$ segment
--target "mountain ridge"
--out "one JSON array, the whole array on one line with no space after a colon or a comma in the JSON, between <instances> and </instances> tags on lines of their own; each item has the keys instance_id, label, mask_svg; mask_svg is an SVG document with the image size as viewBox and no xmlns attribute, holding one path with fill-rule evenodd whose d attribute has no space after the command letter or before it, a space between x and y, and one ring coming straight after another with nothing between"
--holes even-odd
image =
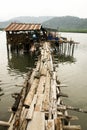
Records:
<instances>
[{"instance_id":1,"label":"mountain ridge","mask_svg":"<svg viewBox=\"0 0 87 130\"><path fill-rule=\"evenodd\" d=\"M53 16L41 16L37 17L23 16L19 16L21 17L16 17L7 21L0 22L0 28L4 28L10 24L11 22L26 23L40 23L45 27L49 28L58 29L58 31L64 31L69 32L67 31L71 32L69 31L74 32L87 32L87 18L81 18L73 16L63 16L59 17L55 16L57 17Z\"/></svg>"},{"instance_id":2,"label":"mountain ridge","mask_svg":"<svg viewBox=\"0 0 87 130\"><path fill-rule=\"evenodd\" d=\"M85 31L83 32L87 31L87 18L82 18L71 16L65 16L63 17L55 17L49 20L44 22L43 25L45 26L49 26L47 27L56 29L58 28L59 31L78 31L76 32L80 31L78 32L83 31Z\"/></svg>"}]
</instances>

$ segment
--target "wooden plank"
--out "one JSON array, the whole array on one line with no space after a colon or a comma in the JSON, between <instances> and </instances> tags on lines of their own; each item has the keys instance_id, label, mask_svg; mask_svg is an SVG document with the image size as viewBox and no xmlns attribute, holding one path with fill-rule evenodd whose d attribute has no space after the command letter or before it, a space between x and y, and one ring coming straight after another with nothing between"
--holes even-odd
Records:
<instances>
[{"instance_id":1,"label":"wooden plank","mask_svg":"<svg viewBox=\"0 0 87 130\"><path fill-rule=\"evenodd\" d=\"M48 120L46 122L46 129L44 130L55 130L55 127L54 120L52 119Z\"/></svg>"},{"instance_id":2,"label":"wooden plank","mask_svg":"<svg viewBox=\"0 0 87 130\"><path fill-rule=\"evenodd\" d=\"M60 97L58 97L57 103L58 107L60 105L60 101L61 101Z\"/></svg>"},{"instance_id":3,"label":"wooden plank","mask_svg":"<svg viewBox=\"0 0 87 130\"><path fill-rule=\"evenodd\" d=\"M57 96L56 98L56 74L57 73L53 72L53 79L51 81L51 95L53 100L56 100Z\"/></svg>"},{"instance_id":4,"label":"wooden plank","mask_svg":"<svg viewBox=\"0 0 87 130\"><path fill-rule=\"evenodd\" d=\"M58 84L55 86L60 87L67 87L67 85L63 84Z\"/></svg>"},{"instance_id":5,"label":"wooden plank","mask_svg":"<svg viewBox=\"0 0 87 130\"><path fill-rule=\"evenodd\" d=\"M81 126L79 125L72 125L68 126L63 126L63 130L81 130Z\"/></svg>"},{"instance_id":6,"label":"wooden plank","mask_svg":"<svg viewBox=\"0 0 87 130\"><path fill-rule=\"evenodd\" d=\"M40 94L42 94L44 90L45 85L45 81L46 77L45 76L41 76L40 79L39 84L37 90L37 95Z\"/></svg>"},{"instance_id":7,"label":"wooden plank","mask_svg":"<svg viewBox=\"0 0 87 130\"><path fill-rule=\"evenodd\" d=\"M46 81L45 88L44 97L43 101L43 105L42 109L45 111L48 111L49 109L50 95L50 77L51 79L49 72L47 71Z\"/></svg>"},{"instance_id":8,"label":"wooden plank","mask_svg":"<svg viewBox=\"0 0 87 130\"><path fill-rule=\"evenodd\" d=\"M37 88L38 87L39 79L35 78L31 86L29 93L28 93L26 98L24 104L25 107L29 107L30 106L32 101Z\"/></svg>"},{"instance_id":9,"label":"wooden plank","mask_svg":"<svg viewBox=\"0 0 87 130\"><path fill-rule=\"evenodd\" d=\"M15 123L15 119L16 115L15 115L11 123L10 124L10 128L9 126L8 130L13 130L14 125Z\"/></svg>"},{"instance_id":10,"label":"wooden plank","mask_svg":"<svg viewBox=\"0 0 87 130\"><path fill-rule=\"evenodd\" d=\"M34 106L36 103L37 98L37 94L35 94L32 102L29 109L27 114L26 117L27 120L32 119L34 111Z\"/></svg>"},{"instance_id":11,"label":"wooden plank","mask_svg":"<svg viewBox=\"0 0 87 130\"><path fill-rule=\"evenodd\" d=\"M22 124L26 118L26 116L28 112L28 108L23 107L22 110L20 117L20 124L22 127Z\"/></svg>"},{"instance_id":12,"label":"wooden plank","mask_svg":"<svg viewBox=\"0 0 87 130\"><path fill-rule=\"evenodd\" d=\"M37 100L37 102L35 107L35 111L41 111L42 109L42 103L44 95L45 94L39 94Z\"/></svg>"},{"instance_id":13,"label":"wooden plank","mask_svg":"<svg viewBox=\"0 0 87 130\"><path fill-rule=\"evenodd\" d=\"M35 110L33 117L33 119L32 120L28 122L27 129L25 130L45 130L45 120L44 113L42 112L36 112Z\"/></svg>"},{"instance_id":14,"label":"wooden plank","mask_svg":"<svg viewBox=\"0 0 87 130\"><path fill-rule=\"evenodd\" d=\"M58 130L63 130L62 123L60 118L56 118L58 119L55 119L55 129Z\"/></svg>"}]
</instances>

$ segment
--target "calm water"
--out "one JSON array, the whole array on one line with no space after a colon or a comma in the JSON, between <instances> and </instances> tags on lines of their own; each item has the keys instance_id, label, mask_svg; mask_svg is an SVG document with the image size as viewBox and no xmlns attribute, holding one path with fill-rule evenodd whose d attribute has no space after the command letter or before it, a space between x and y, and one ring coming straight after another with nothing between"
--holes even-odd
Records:
<instances>
[{"instance_id":1,"label":"calm water","mask_svg":"<svg viewBox=\"0 0 87 130\"><path fill-rule=\"evenodd\" d=\"M70 96L66 100L66 98L63 99L66 104L77 107L87 110L87 34L75 33L61 33L61 35L68 38L68 39L72 38L75 41L77 41L81 43L79 45L75 47L74 55L73 56L71 61L70 59L60 60L58 63L59 67L58 68L58 76L60 81L68 86L67 88L62 88L62 91ZM2 88L2 92L4 92L4 95L0 97L0 120L8 120L10 115L10 112L8 112L12 105L14 101L14 100L11 96L11 94L15 92L19 92L21 88L17 87L16 85L22 85L26 77L27 71L28 73L29 68L34 67L34 57L32 57L27 54L23 55L24 54L16 55L18 54L7 55L6 40L6 36L5 32L0 32L0 87ZM76 112L74 112L70 111L70 114L75 115L76 115L80 118L79 119L78 121L73 121L72 124L81 124L81 126L83 130L87 130L87 114ZM0 130L5 130L5 128L1 128L0 126Z\"/></svg>"}]
</instances>

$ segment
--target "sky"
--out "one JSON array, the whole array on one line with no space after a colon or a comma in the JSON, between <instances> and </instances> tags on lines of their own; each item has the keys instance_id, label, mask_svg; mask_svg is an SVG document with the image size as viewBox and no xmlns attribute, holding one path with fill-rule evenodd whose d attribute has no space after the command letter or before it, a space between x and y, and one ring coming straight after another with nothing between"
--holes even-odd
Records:
<instances>
[{"instance_id":1,"label":"sky","mask_svg":"<svg viewBox=\"0 0 87 130\"><path fill-rule=\"evenodd\" d=\"M8 20L15 17L24 16L38 16L36 17L41 16L68 16L66 15L72 16L76 16L82 18L87 18L87 0L0 0L0 21Z\"/></svg>"}]
</instances>

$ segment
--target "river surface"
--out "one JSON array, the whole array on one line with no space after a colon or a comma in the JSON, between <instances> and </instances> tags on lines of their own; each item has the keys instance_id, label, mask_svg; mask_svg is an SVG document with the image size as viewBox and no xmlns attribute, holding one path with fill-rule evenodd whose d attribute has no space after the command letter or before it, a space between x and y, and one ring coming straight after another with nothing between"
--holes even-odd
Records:
<instances>
[{"instance_id":1,"label":"river surface","mask_svg":"<svg viewBox=\"0 0 87 130\"><path fill-rule=\"evenodd\" d=\"M83 108L81 109L87 110L87 34L79 33L61 33L61 36L67 37L69 39L73 38L72 39L80 43L79 45L75 46L73 55L70 59L70 57L64 58L66 57L59 58L58 64L58 68L57 69L58 73L58 77L62 84L63 83L65 84L69 87L63 88L62 87L62 92L68 94L69 98L63 98L64 103L78 108ZM14 102L14 100L11 95L15 92L20 92L21 88L17 86L19 86L23 84L25 79L27 75L28 70L33 67L34 67L34 58L36 57L33 57L28 54L16 54L16 53L8 55L7 53L6 40L6 33L1 31L0 34L0 87L2 90L3 96L0 96L0 120L8 121L8 120L10 116L10 109L12 105ZM80 124L82 128L82 130L87 130L87 114L82 113L78 112L70 111L70 115L74 115L79 117L79 120L71 122L73 124ZM0 127L0 130L6 130L6 128L4 127Z\"/></svg>"}]
</instances>

